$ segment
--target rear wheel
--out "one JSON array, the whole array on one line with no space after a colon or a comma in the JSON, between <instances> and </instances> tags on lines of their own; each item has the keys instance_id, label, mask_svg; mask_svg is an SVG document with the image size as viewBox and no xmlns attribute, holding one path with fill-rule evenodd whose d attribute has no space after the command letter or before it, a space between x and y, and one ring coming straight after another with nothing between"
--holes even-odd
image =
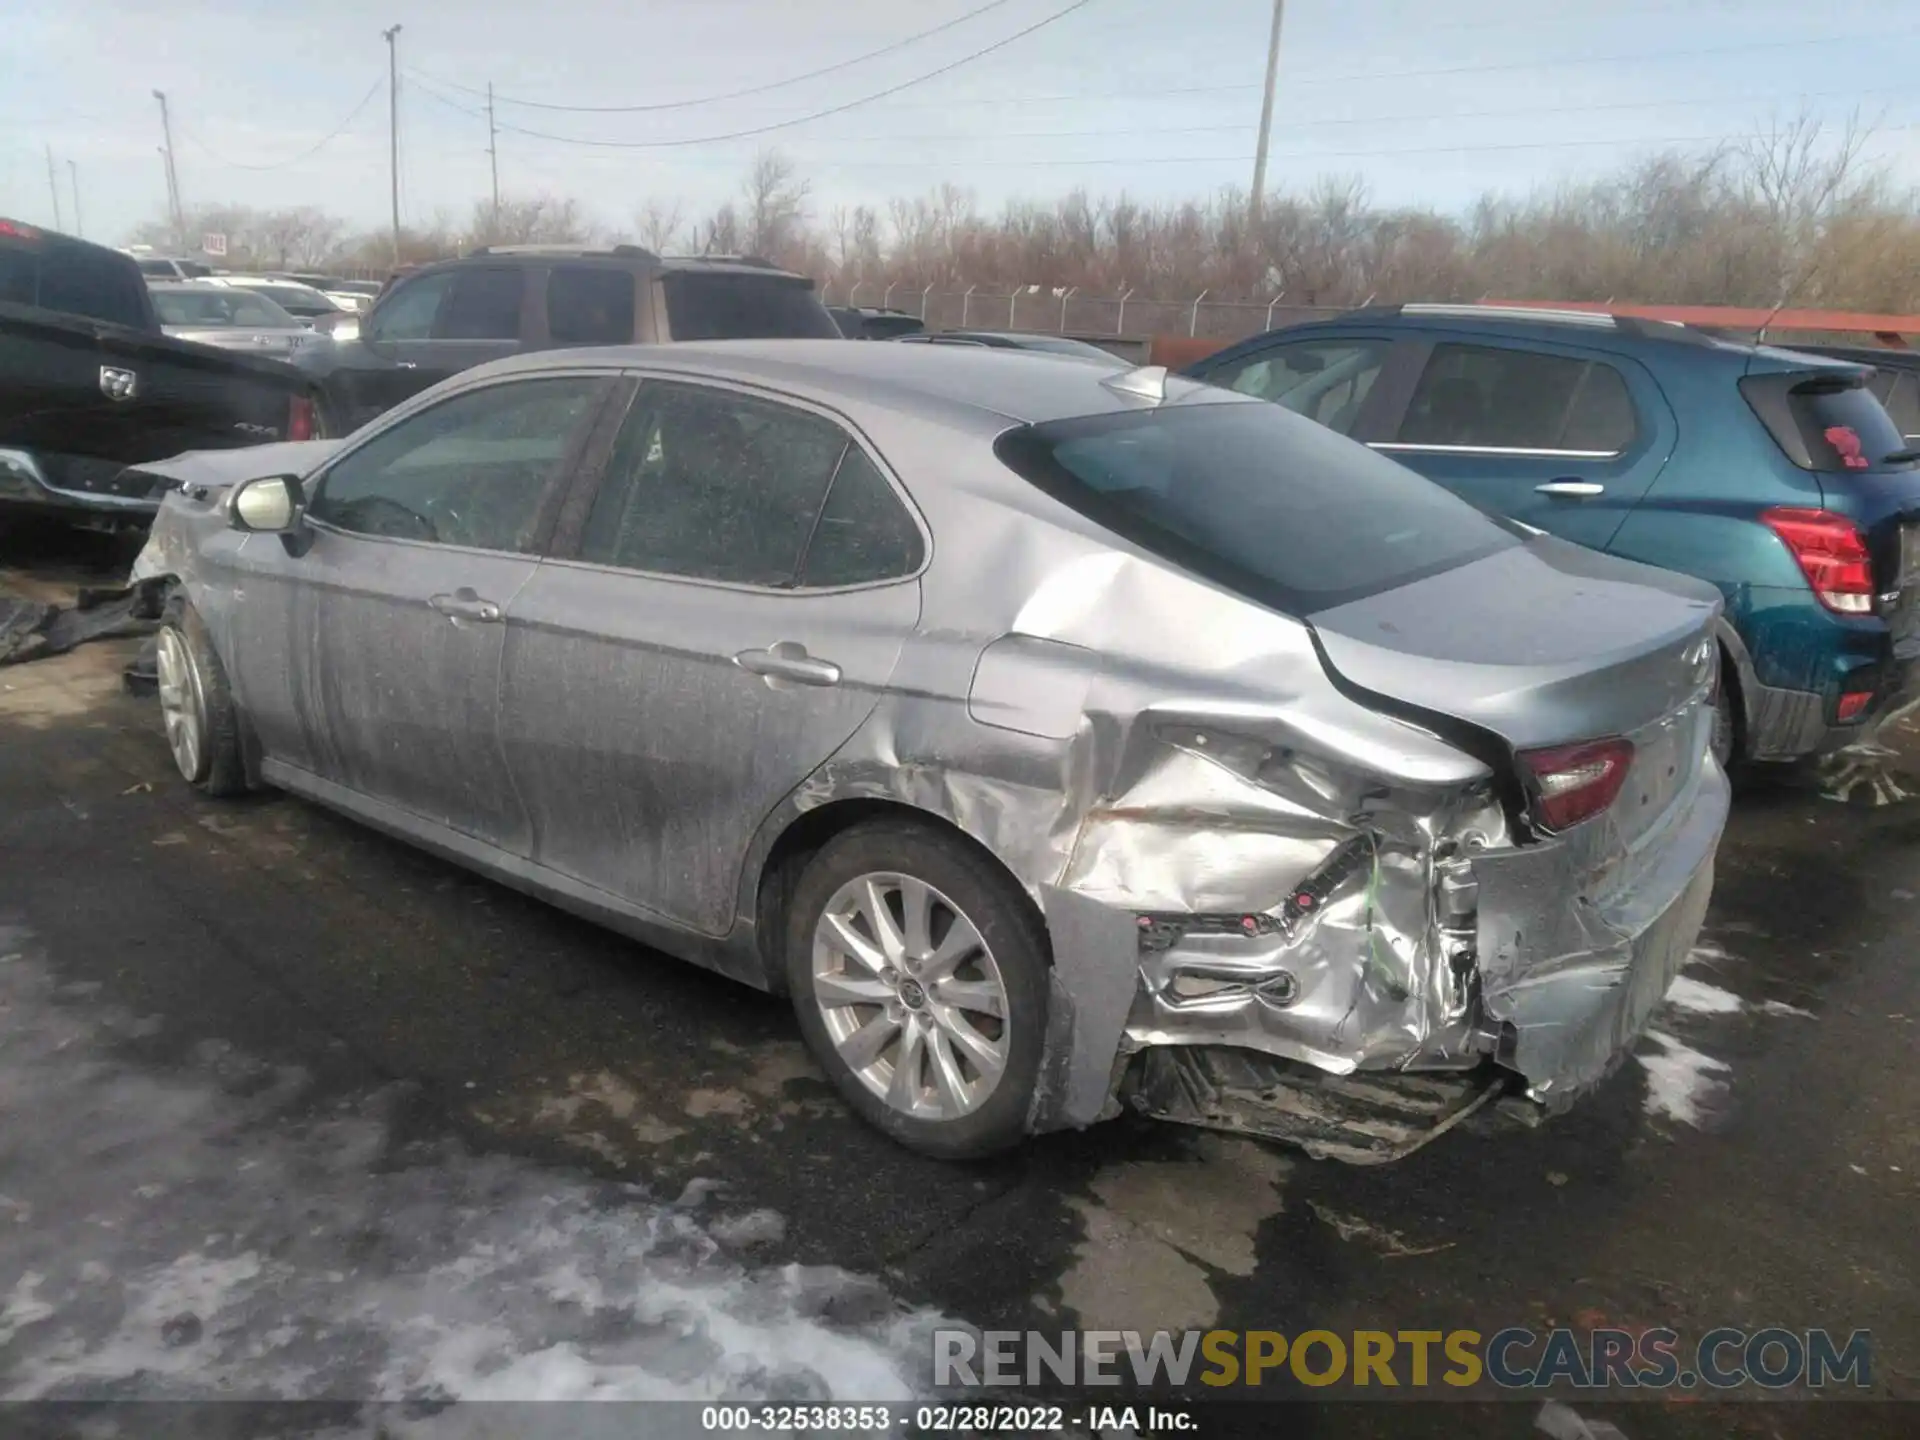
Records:
<instances>
[{"instance_id":1,"label":"rear wheel","mask_svg":"<svg viewBox=\"0 0 1920 1440\"><path fill-rule=\"evenodd\" d=\"M796 889L787 924L788 977L799 1024L813 1052L849 1104L871 1123L910 1148L942 1159L980 1156L1015 1145L1026 1133L1044 1041L1048 965L1040 920L1024 893L989 859L960 840L914 823L884 822L852 828L826 845L810 862Z\"/></svg>"}]
</instances>

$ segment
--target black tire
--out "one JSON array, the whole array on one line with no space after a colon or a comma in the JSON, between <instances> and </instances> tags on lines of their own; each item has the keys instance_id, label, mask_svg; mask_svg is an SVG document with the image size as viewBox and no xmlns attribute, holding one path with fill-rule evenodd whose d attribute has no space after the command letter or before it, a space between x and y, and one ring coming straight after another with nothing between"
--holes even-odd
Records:
<instances>
[{"instance_id":1,"label":"black tire","mask_svg":"<svg viewBox=\"0 0 1920 1440\"><path fill-rule=\"evenodd\" d=\"M1032 902L992 859L965 841L913 821L882 820L856 826L831 839L805 867L787 910L784 939L787 976L794 1008L808 1046L849 1105L868 1122L908 1148L934 1158L958 1160L985 1156L1017 1145L1026 1135L1043 1053L1048 1009L1050 963L1043 924ZM950 1118L923 1118L904 1112L868 1086L836 1047L815 992L815 935L830 901L847 884L875 872L910 877L934 889L974 926L989 953L1005 996L1005 1062L997 1080L976 1108ZM937 980L923 993L938 997Z\"/></svg>"},{"instance_id":2,"label":"black tire","mask_svg":"<svg viewBox=\"0 0 1920 1440\"><path fill-rule=\"evenodd\" d=\"M1715 692L1713 726L1710 742L1711 752L1723 771L1731 775L1744 758L1744 720L1738 683L1732 673L1732 662L1723 649L1721 656L1721 678Z\"/></svg>"},{"instance_id":3,"label":"black tire","mask_svg":"<svg viewBox=\"0 0 1920 1440\"><path fill-rule=\"evenodd\" d=\"M201 730L196 762L190 765L168 737L178 771L199 791L214 798L244 795L251 788L247 776L241 738L241 722L224 669L201 618L185 597L175 594L165 606L156 645L164 651L172 638L186 662L184 703L192 706ZM167 702L162 696L163 713Z\"/></svg>"}]
</instances>

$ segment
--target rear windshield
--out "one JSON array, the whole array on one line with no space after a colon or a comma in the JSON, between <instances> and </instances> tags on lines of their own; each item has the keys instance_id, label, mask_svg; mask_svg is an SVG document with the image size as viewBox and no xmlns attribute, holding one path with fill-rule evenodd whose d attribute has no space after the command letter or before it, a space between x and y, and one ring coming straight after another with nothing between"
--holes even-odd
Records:
<instances>
[{"instance_id":1,"label":"rear windshield","mask_svg":"<svg viewBox=\"0 0 1920 1440\"><path fill-rule=\"evenodd\" d=\"M1780 449L1799 467L1822 473L1840 473L1878 468L1886 457L1905 449L1908 443L1881 403L1858 375L1841 373L1827 375L1802 372L1749 376L1741 381L1741 391Z\"/></svg>"},{"instance_id":2,"label":"rear windshield","mask_svg":"<svg viewBox=\"0 0 1920 1440\"><path fill-rule=\"evenodd\" d=\"M802 279L772 275L682 271L666 273L664 282L669 325L673 339L680 341L737 338L845 338L810 283Z\"/></svg>"},{"instance_id":3,"label":"rear windshield","mask_svg":"<svg viewBox=\"0 0 1920 1440\"><path fill-rule=\"evenodd\" d=\"M0 243L0 300L19 305L34 306L137 329L148 326L145 285L136 265L129 260L85 246L53 242L38 247Z\"/></svg>"},{"instance_id":4,"label":"rear windshield","mask_svg":"<svg viewBox=\"0 0 1920 1440\"><path fill-rule=\"evenodd\" d=\"M1008 431L995 444L1001 461L1049 495L1133 543L1284 613L1305 616L1414 581L1520 543L1515 533L1422 476L1316 424L1270 404L1209 402L1054 422Z\"/></svg>"}]
</instances>

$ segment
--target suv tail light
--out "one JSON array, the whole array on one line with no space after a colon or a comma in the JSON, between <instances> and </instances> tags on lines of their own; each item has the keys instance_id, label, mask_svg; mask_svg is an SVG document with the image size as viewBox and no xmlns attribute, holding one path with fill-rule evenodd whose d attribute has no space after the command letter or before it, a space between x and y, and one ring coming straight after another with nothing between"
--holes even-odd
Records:
<instances>
[{"instance_id":1,"label":"suv tail light","mask_svg":"<svg viewBox=\"0 0 1920 1440\"><path fill-rule=\"evenodd\" d=\"M1764 511L1760 518L1787 545L1823 606L1839 614L1864 615L1872 612L1875 589L1865 537L1852 520L1829 511L1809 508L1777 507Z\"/></svg>"},{"instance_id":2,"label":"suv tail light","mask_svg":"<svg viewBox=\"0 0 1920 1440\"><path fill-rule=\"evenodd\" d=\"M296 395L290 399L287 427L287 439L291 441L302 441L315 439L315 408L311 399L305 396Z\"/></svg>"},{"instance_id":3,"label":"suv tail light","mask_svg":"<svg viewBox=\"0 0 1920 1440\"><path fill-rule=\"evenodd\" d=\"M1533 782L1535 815L1543 830L1561 832L1606 810L1616 798L1624 784L1635 751L1632 743L1623 739L1609 739L1520 752L1519 758Z\"/></svg>"}]
</instances>

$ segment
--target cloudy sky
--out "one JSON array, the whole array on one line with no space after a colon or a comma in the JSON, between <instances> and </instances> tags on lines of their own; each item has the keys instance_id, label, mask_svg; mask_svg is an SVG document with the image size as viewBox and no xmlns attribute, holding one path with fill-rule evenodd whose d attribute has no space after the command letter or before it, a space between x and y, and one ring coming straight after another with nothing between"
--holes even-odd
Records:
<instances>
[{"instance_id":1,"label":"cloudy sky","mask_svg":"<svg viewBox=\"0 0 1920 1440\"><path fill-rule=\"evenodd\" d=\"M168 93L185 203L316 204L366 226L384 225L389 205L385 27L399 22L402 210L408 221L464 217L489 187L485 87L496 87L502 192L576 195L603 224L626 227L647 199L681 199L691 215L732 191L758 146L778 145L811 179L816 212L955 181L986 205L1084 188L1157 200L1249 181L1271 7L1262 0L648 0L335 0L9 0L0 50L0 215L52 222L45 147L53 147L66 226L73 229L70 162L77 167L84 232L112 242L165 209L157 88ZM1838 124L1856 107L1878 127L1867 153L1906 183L1920 183L1920 0L1288 0L1270 179L1285 187L1328 173L1360 175L1376 200L1458 206L1488 188L1515 190L1604 171L1648 150L1747 134L1805 108ZM941 32L825 75L776 86L950 22ZM672 107L609 113L537 107Z\"/></svg>"}]
</instances>

